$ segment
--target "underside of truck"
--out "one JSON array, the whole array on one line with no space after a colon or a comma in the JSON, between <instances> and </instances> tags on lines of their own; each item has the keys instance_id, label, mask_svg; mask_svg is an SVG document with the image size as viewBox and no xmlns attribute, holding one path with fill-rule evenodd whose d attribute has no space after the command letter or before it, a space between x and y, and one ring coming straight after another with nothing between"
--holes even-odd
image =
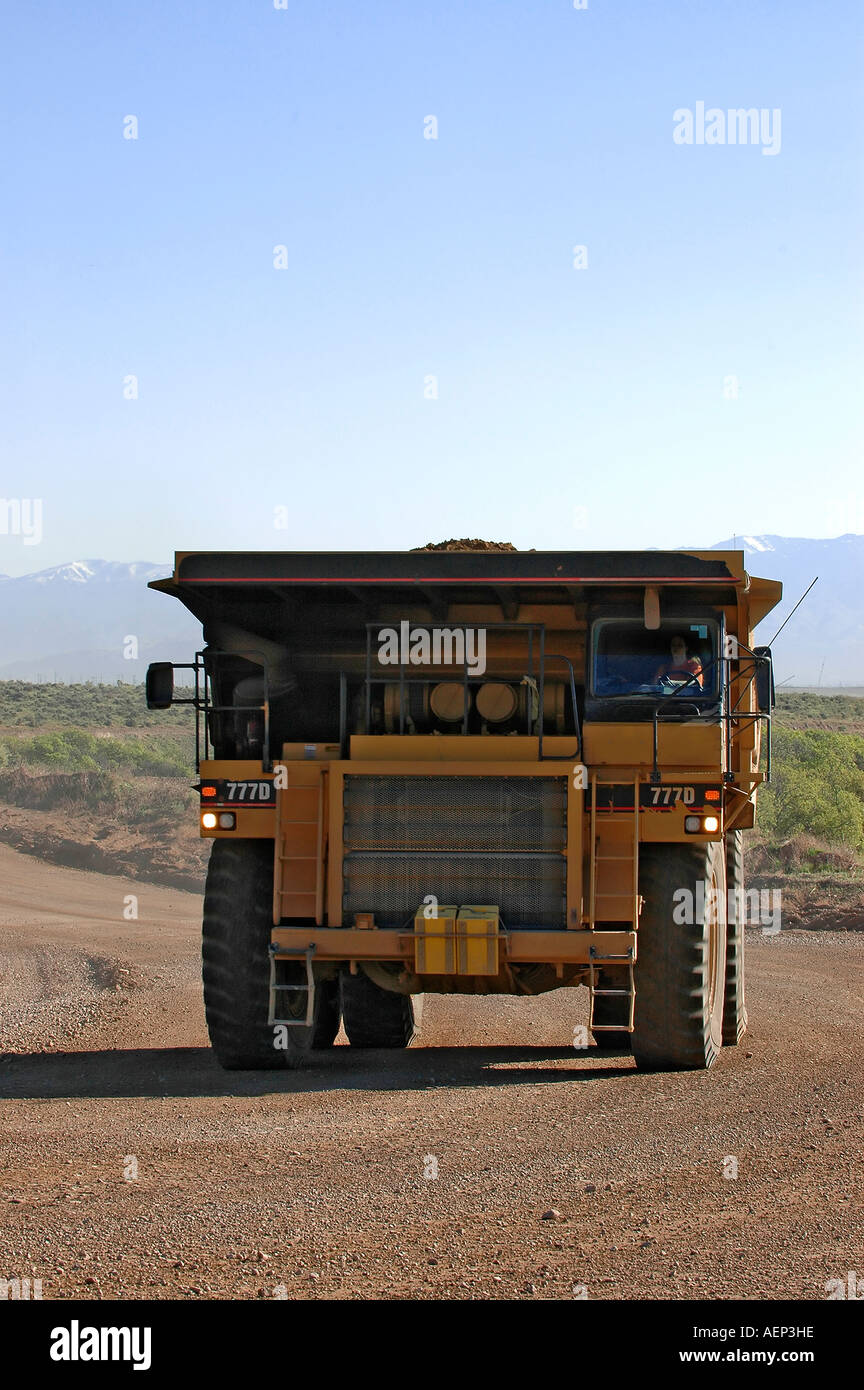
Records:
<instances>
[{"instance_id":1,"label":"underside of truck","mask_svg":"<svg viewBox=\"0 0 864 1390\"><path fill-rule=\"evenodd\" d=\"M342 1024L353 1047L406 1047L417 1031L423 994L533 994L562 987L589 986L589 1029L599 1046L631 1050L642 1068L705 1068L744 1032L742 832L753 824L757 788L770 768L771 652L753 645L753 628L780 599L781 585L746 575L741 552L427 552L179 553L173 577L150 586L179 598L203 624L203 649L188 663L158 663L148 671L148 705L189 702L196 707L201 834L213 840L204 909L204 992L212 1045L224 1067L275 1068L332 1045Z\"/></svg>"}]
</instances>

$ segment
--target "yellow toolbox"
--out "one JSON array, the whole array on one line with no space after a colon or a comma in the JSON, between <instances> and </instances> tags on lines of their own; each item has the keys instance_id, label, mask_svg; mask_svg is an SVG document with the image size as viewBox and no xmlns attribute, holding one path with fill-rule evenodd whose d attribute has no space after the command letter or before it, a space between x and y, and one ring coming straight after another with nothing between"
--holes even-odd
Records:
<instances>
[{"instance_id":1,"label":"yellow toolbox","mask_svg":"<svg viewBox=\"0 0 864 1390\"><path fill-rule=\"evenodd\" d=\"M457 973L456 956L456 933L457 905L439 905L435 909L435 916L427 916L428 908L419 909L414 918L415 942L415 969L418 974L434 974L451 975Z\"/></svg>"},{"instance_id":2,"label":"yellow toolbox","mask_svg":"<svg viewBox=\"0 0 864 1390\"><path fill-rule=\"evenodd\" d=\"M464 975L497 975L499 971L498 952L499 928L499 908L494 905L465 905L460 908L456 922L457 956L457 973Z\"/></svg>"}]
</instances>

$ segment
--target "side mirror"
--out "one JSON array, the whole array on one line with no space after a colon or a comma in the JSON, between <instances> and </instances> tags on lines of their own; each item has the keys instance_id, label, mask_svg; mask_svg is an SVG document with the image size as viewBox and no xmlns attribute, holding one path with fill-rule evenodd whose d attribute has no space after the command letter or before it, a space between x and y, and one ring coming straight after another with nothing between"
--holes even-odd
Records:
<instances>
[{"instance_id":1,"label":"side mirror","mask_svg":"<svg viewBox=\"0 0 864 1390\"><path fill-rule=\"evenodd\" d=\"M168 708L173 704L174 690L174 668L172 663L168 662L151 663L147 668L145 688L147 708L151 710L163 710Z\"/></svg>"},{"instance_id":2,"label":"side mirror","mask_svg":"<svg viewBox=\"0 0 864 1390\"><path fill-rule=\"evenodd\" d=\"M754 648L754 655L757 659L755 680L758 710L763 713L770 713L774 709L776 701L771 647L762 646Z\"/></svg>"}]
</instances>

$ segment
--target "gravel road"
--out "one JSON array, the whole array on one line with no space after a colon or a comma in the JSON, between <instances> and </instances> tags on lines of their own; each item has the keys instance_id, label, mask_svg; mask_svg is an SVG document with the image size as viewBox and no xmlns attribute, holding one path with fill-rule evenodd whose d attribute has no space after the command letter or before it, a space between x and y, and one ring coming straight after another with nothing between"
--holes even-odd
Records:
<instances>
[{"instance_id":1,"label":"gravel road","mask_svg":"<svg viewBox=\"0 0 864 1390\"><path fill-rule=\"evenodd\" d=\"M227 1074L218 1069L206 1044L198 965L200 899L192 894L41 863L0 845L0 1172L0 1278L41 1278L43 1298L612 1299L826 1299L825 1283L864 1271L861 1168L864 933L790 932L749 942L750 1031L709 1073L639 1075L626 1056L573 1049L573 1028L586 1020L586 991L562 991L533 1000L426 998L423 1041L404 1053L360 1052L341 1045L299 1072Z\"/></svg>"}]
</instances>

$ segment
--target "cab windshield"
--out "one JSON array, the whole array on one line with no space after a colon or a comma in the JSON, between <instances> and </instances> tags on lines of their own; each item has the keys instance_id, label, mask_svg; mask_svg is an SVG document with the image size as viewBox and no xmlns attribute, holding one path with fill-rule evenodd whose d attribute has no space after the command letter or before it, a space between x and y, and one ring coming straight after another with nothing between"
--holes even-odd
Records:
<instances>
[{"instance_id":1,"label":"cab windshield","mask_svg":"<svg viewBox=\"0 0 864 1390\"><path fill-rule=\"evenodd\" d=\"M653 632L638 623L609 620L594 625L592 681L593 693L598 696L632 696L645 695L694 699L714 696L717 686L717 625L713 622L669 621Z\"/></svg>"}]
</instances>

